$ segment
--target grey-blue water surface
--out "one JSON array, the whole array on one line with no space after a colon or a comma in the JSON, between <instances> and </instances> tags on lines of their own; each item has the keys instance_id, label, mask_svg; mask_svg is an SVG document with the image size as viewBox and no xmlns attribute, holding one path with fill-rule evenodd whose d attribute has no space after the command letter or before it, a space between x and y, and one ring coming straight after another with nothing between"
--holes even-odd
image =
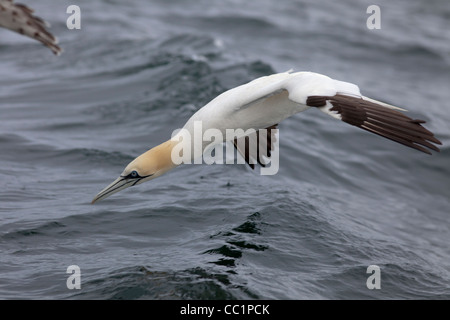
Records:
<instances>
[{"instance_id":1,"label":"grey-blue water surface","mask_svg":"<svg viewBox=\"0 0 450 320\"><path fill-rule=\"evenodd\" d=\"M381 10L381 30L368 30L366 9L372 1L203 0L195 1L81 1L81 31L66 28L68 0L23 1L50 22L65 52L58 58L37 42L0 29L0 299L43 299L450 299L449 209L450 205L450 7L447 0L422 0L376 1ZM243 165L185 165L157 179L123 191L95 205L89 204L94 195L119 175L127 163L142 152L170 138L173 129L180 128L194 112L220 93L257 77L291 69L317 72L358 84L364 95L408 109L412 117L427 120L426 126L443 142L442 151L429 156L332 119L314 109L296 115L280 124L280 170L275 176L262 176ZM66 283L69 265L79 265L81 272L81 289L68 290ZM381 289L367 289L368 265L380 266Z\"/></svg>"}]
</instances>

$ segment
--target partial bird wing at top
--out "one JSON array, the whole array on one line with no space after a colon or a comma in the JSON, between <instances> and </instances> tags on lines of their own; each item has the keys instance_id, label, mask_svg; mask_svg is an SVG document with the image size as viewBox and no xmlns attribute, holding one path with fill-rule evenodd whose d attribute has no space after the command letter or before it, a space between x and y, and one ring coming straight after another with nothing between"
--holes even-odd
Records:
<instances>
[{"instance_id":1,"label":"partial bird wing at top","mask_svg":"<svg viewBox=\"0 0 450 320\"><path fill-rule=\"evenodd\" d=\"M58 45L58 39L50 33L46 28L50 25L40 18L33 15L33 10L25 5L13 2L13 0L0 0L0 26L14 31L39 41L52 50L54 54L58 55L63 51Z\"/></svg>"}]
</instances>

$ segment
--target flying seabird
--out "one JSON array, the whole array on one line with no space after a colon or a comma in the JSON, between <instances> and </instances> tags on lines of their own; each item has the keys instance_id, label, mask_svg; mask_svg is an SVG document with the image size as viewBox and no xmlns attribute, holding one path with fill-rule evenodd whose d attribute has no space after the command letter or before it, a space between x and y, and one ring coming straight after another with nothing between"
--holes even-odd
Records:
<instances>
[{"instance_id":1,"label":"flying seabird","mask_svg":"<svg viewBox=\"0 0 450 320\"><path fill-rule=\"evenodd\" d=\"M13 0L0 0L0 26L14 31L39 41L52 50L54 54L58 55L63 51L58 45L58 39L50 33L47 29L50 25L39 17L33 15L34 10L25 5L13 2Z\"/></svg>"},{"instance_id":2,"label":"flying seabird","mask_svg":"<svg viewBox=\"0 0 450 320\"><path fill-rule=\"evenodd\" d=\"M422 152L431 154L430 150L441 151L434 145L442 143L433 134L422 126L425 121L411 118L400 112L405 110L361 95L359 87L354 84L333 79L321 74L310 72L293 72L289 71L258 78L248 83L224 92L200 109L187 121L182 130L169 140L147 151L129 163L119 177L95 196L93 203L124 189L154 179L180 164L174 162L172 154L175 148L182 150L199 147L189 139L188 135L195 135L195 123L201 123L203 132L209 129L216 129L223 133L224 141L214 141L219 144L226 140L225 130L241 128L245 131L252 128L256 130L267 129L266 156L270 156L274 137L271 132L283 120L295 114L312 108L320 110L334 118ZM238 140L249 139L245 136L233 138L234 144L247 163L254 169L254 157L264 167L264 162L259 160L259 156L250 154L247 146L239 148ZM200 155L211 142L203 141L200 146ZM190 157L193 159L196 153L191 151Z\"/></svg>"}]
</instances>

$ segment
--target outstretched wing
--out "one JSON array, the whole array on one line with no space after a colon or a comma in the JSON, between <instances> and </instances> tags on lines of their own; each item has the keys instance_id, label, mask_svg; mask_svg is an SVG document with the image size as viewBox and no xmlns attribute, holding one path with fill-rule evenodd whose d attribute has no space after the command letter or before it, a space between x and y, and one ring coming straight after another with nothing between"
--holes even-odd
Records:
<instances>
[{"instance_id":1,"label":"outstretched wing","mask_svg":"<svg viewBox=\"0 0 450 320\"><path fill-rule=\"evenodd\" d=\"M0 0L0 26L17 32L39 41L51 49L54 54L58 55L63 51L58 45L58 39L50 33L46 28L50 25L40 18L33 15L33 10L25 5L13 2L13 0Z\"/></svg>"},{"instance_id":2,"label":"outstretched wing","mask_svg":"<svg viewBox=\"0 0 450 320\"><path fill-rule=\"evenodd\" d=\"M306 102L308 106L319 108L322 111L334 117L352 125L376 134L428 154L432 154L428 149L440 152L440 149L433 144L442 144L439 140L435 138L434 134L422 126L425 121L411 118L396 110L392 107L381 102L361 96L360 97L341 94L337 94L333 96L309 96Z\"/></svg>"},{"instance_id":3,"label":"outstretched wing","mask_svg":"<svg viewBox=\"0 0 450 320\"><path fill-rule=\"evenodd\" d=\"M400 112L405 110L361 95L358 86L347 82L335 80L320 74L306 72L302 73L293 74L294 77L286 83L285 87L289 92L289 99L301 104L305 104L310 107L315 107L335 118L350 124L425 153L432 154L429 150L440 151L435 144L439 145L443 144L435 138L434 134L422 126L425 121L411 118Z\"/></svg>"}]
</instances>

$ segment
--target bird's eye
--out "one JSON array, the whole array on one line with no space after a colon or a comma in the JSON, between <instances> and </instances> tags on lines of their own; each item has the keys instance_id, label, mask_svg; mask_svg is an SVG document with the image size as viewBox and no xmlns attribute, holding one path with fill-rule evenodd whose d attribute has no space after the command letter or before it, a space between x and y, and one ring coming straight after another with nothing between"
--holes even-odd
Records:
<instances>
[{"instance_id":1,"label":"bird's eye","mask_svg":"<svg viewBox=\"0 0 450 320\"><path fill-rule=\"evenodd\" d=\"M132 178L136 178L140 175L136 172L138 171L133 170L130 174L129 176Z\"/></svg>"}]
</instances>

